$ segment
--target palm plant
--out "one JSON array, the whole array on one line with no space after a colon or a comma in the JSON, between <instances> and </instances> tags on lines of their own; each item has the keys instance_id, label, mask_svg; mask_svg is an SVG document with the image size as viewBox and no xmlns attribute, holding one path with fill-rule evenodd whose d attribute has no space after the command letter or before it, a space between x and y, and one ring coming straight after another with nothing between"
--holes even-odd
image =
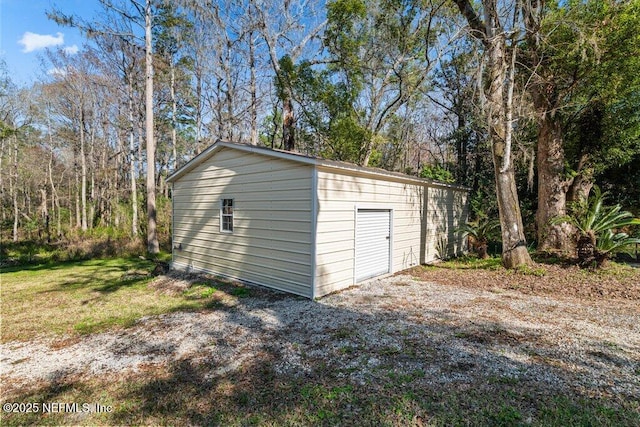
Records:
<instances>
[{"instance_id":1,"label":"palm plant","mask_svg":"<svg viewBox=\"0 0 640 427\"><path fill-rule=\"evenodd\" d=\"M571 214L555 218L552 223L568 222L578 230L577 250L578 262L583 267L591 266L600 267L613 254L624 250L634 244L640 243L640 238L630 237L627 233L619 230L634 225L640 225L640 219L634 217L630 212L622 211L620 205L610 206L604 206L605 195L594 185L594 194L585 202L574 205Z\"/></svg>"},{"instance_id":2,"label":"palm plant","mask_svg":"<svg viewBox=\"0 0 640 427\"><path fill-rule=\"evenodd\" d=\"M480 259L484 259L488 258L488 241L496 237L496 231L499 227L500 223L496 220L491 220L485 216L480 216L477 220L466 223L456 229L457 232L461 232L470 237L470 244Z\"/></svg>"}]
</instances>

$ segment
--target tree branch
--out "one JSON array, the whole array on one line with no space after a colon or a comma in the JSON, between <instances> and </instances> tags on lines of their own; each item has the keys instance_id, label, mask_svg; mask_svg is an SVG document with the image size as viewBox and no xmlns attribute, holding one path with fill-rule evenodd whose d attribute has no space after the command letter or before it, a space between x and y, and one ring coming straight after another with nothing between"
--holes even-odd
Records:
<instances>
[{"instance_id":1,"label":"tree branch","mask_svg":"<svg viewBox=\"0 0 640 427\"><path fill-rule=\"evenodd\" d=\"M471 29L471 35L486 45L488 41L487 38L486 27L468 0L453 0L456 4L460 11L467 21Z\"/></svg>"}]
</instances>

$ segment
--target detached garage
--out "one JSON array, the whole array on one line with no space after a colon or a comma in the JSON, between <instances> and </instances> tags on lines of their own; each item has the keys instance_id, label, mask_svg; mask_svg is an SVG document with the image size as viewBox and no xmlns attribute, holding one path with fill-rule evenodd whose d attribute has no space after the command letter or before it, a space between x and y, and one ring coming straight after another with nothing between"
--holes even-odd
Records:
<instances>
[{"instance_id":1,"label":"detached garage","mask_svg":"<svg viewBox=\"0 0 640 427\"><path fill-rule=\"evenodd\" d=\"M455 229L466 220L468 189L377 169L359 167L352 164L309 157L295 153L218 141L167 178L173 187L173 269L188 271L206 272L261 285L312 298L319 297L371 278L399 271L443 257L466 251L466 240Z\"/></svg>"}]
</instances>

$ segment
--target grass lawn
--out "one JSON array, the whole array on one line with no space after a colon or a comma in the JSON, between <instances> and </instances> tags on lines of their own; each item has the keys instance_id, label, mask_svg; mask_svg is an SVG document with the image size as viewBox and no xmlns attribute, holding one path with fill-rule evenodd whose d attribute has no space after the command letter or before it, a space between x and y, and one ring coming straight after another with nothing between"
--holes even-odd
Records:
<instances>
[{"instance_id":1,"label":"grass lawn","mask_svg":"<svg viewBox=\"0 0 640 427\"><path fill-rule=\"evenodd\" d=\"M208 284L203 285L202 294L195 290L177 295L169 295L151 290L147 286L152 279L149 274L154 266L152 262L137 258L110 259L23 266L17 266L0 269L1 290L0 297L0 312L2 316L2 342L31 340L36 337L86 334L117 327L127 327L143 316L153 315L175 311L204 308L210 301L215 289Z\"/></svg>"},{"instance_id":2,"label":"grass lawn","mask_svg":"<svg viewBox=\"0 0 640 427\"><path fill-rule=\"evenodd\" d=\"M465 317L472 304L482 304L491 294L504 315L514 301L565 300L570 288L570 306L584 324L598 320L584 317L579 305L619 310L620 320L632 301L640 300L640 270L614 264L604 271L593 273L555 265L540 265L522 272L504 271L496 259L481 261L468 259L412 269L406 277L451 287L450 295L479 295L462 303L453 301L439 313L437 305L424 309L417 300L404 299L402 292L416 292L424 302L431 288L399 282L391 289L403 296L365 296L340 302L340 294L316 303L291 296L200 278L191 280L189 287L173 289L150 286L153 263L137 258L110 259L4 268L1 273L2 342L50 339L62 348L111 330L132 327L143 316L185 311L196 320L190 333L208 336L208 347L232 352L230 358L251 354L235 368L212 374L230 363L202 351L162 363L143 365L138 369L96 374L73 374L20 385L0 392L0 403L96 403L112 409L100 412L0 413L0 425L219 425L524 426L640 426L640 402L612 393L608 394L571 384L562 390L536 379L474 370L474 351L483 348L499 367L512 366L520 357L534 360L519 366L523 373L533 366L548 372L564 369L565 361L553 353L554 343L524 328L517 334L481 317ZM618 365L622 370L634 356L621 340L588 355L599 363ZM302 363L307 369L283 369L282 360ZM471 359L450 363L458 351L468 351ZM177 325L166 323L148 332L158 334ZM327 318L329 329L313 328ZM546 303L551 317L556 314L553 304ZM362 370L362 382L350 379ZM477 309L491 319L491 310ZM221 332L215 318L225 322ZM151 321L130 329L147 328ZM133 333L131 345L141 340ZM640 361L634 365L640 378ZM572 315L559 309L558 316ZM190 339L180 334L178 342ZM631 328L632 340L639 335ZM390 307L375 311L369 307ZM409 306L394 305L412 301ZM445 295L447 288L436 288Z\"/></svg>"}]
</instances>

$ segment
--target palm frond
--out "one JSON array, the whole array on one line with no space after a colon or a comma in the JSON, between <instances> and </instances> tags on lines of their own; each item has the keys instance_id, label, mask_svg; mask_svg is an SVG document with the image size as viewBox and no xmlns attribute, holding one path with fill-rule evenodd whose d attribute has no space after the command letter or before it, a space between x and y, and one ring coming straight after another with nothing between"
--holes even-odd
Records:
<instances>
[{"instance_id":1,"label":"palm frond","mask_svg":"<svg viewBox=\"0 0 640 427\"><path fill-rule=\"evenodd\" d=\"M630 226L640 225L640 218L634 218L630 212L622 211L621 205L608 206L604 204L606 194L602 193L598 187L594 186L593 193L588 200L571 206L569 214L553 218L551 224L568 223L576 227L581 237L578 241L578 256L589 257L604 260L613 253L622 251L634 244L640 243L640 238L631 237L621 230ZM580 261L585 265L590 263L588 259ZM580 248L581 244L585 247ZM589 245L591 249L587 250Z\"/></svg>"}]
</instances>

